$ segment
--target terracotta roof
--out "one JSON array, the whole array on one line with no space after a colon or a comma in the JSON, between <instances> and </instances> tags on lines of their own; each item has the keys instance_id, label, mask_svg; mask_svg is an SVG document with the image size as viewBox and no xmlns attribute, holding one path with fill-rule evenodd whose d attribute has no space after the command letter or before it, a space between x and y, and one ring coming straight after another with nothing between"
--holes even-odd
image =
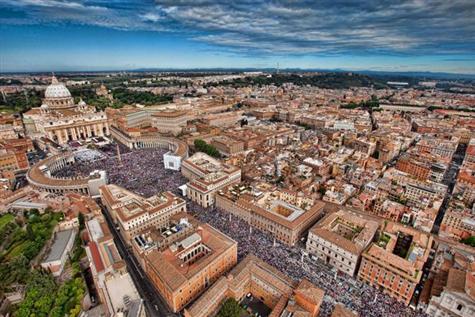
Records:
<instances>
[{"instance_id":1,"label":"terracotta roof","mask_svg":"<svg viewBox=\"0 0 475 317\"><path fill-rule=\"evenodd\" d=\"M291 221L285 218L267 210L257 205L252 201L243 196L242 195L236 203L251 211L284 227L292 229L296 228L308 220L323 212L324 207L325 203L321 201L317 201L312 207L312 208L304 212L299 216L295 219Z\"/></svg>"},{"instance_id":2,"label":"terracotta roof","mask_svg":"<svg viewBox=\"0 0 475 317\"><path fill-rule=\"evenodd\" d=\"M354 254L359 255L367 245L371 242L378 227L378 223L370 220L363 219L342 210L335 213L331 213L309 230L314 234L334 244L343 249ZM353 224L362 228L360 232L356 234L352 241L340 235L332 230L332 225L340 219Z\"/></svg>"},{"instance_id":3,"label":"terracotta roof","mask_svg":"<svg viewBox=\"0 0 475 317\"><path fill-rule=\"evenodd\" d=\"M341 304L336 304L332 313L331 317L356 317L359 316L355 313L351 311Z\"/></svg>"},{"instance_id":4,"label":"terracotta roof","mask_svg":"<svg viewBox=\"0 0 475 317\"><path fill-rule=\"evenodd\" d=\"M169 117L173 118L182 116L186 116L188 115L188 111L182 111L179 110L175 111L162 111L156 112L151 115L154 117Z\"/></svg>"},{"instance_id":5,"label":"terracotta roof","mask_svg":"<svg viewBox=\"0 0 475 317\"><path fill-rule=\"evenodd\" d=\"M312 283L306 279L305 278L300 281L300 282L298 286L295 291L297 293L304 297L306 300L316 305L320 306L323 300L324 295L324 291L316 286Z\"/></svg>"},{"instance_id":6,"label":"terracotta roof","mask_svg":"<svg viewBox=\"0 0 475 317\"><path fill-rule=\"evenodd\" d=\"M464 293L465 292L466 272L463 270L456 269L452 267L449 271L447 279L447 284L446 288L452 291Z\"/></svg>"},{"instance_id":7,"label":"terracotta roof","mask_svg":"<svg viewBox=\"0 0 475 317\"><path fill-rule=\"evenodd\" d=\"M167 287L173 291L179 289L181 285L203 270L220 255L232 247L237 247L237 243L227 236L207 224L201 224L200 226L201 230L197 231L201 237L202 243L211 249L211 253L207 255L190 265L182 265L181 260L177 258L170 248L163 251L154 250L150 254L146 255L151 268L157 274Z\"/></svg>"},{"instance_id":8,"label":"terracotta roof","mask_svg":"<svg viewBox=\"0 0 475 317\"><path fill-rule=\"evenodd\" d=\"M94 241L90 241L88 245L89 249L90 249L93 260L94 265L97 272L101 272L103 271L105 267L102 261L99 250L97 245Z\"/></svg>"},{"instance_id":9,"label":"terracotta roof","mask_svg":"<svg viewBox=\"0 0 475 317\"><path fill-rule=\"evenodd\" d=\"M457 179L457 181L460 181L468 183L472 185L474 185L475 183L475 176L473 171L468 169L461 169L459 173Z\"/></svg>"}]
</instances>

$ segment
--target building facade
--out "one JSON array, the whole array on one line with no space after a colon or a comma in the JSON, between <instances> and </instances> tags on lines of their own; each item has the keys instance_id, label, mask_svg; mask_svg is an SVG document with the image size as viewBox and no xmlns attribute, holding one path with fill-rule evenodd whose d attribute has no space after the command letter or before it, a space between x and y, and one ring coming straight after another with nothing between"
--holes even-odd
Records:
<instances>
[{"instance_id":1,"label":"building facade","mask_svg":"<svg viewBox=\"0 0 475 317\"><path fill-rule=\"evenodd\" d=\"M41 107L33 108L23 114L23 121L26 129L26 133L33 138L46 137L58 144L62 145L70 141L83 140L99 136L106 136L110 134L109 127L109 122L105 112L97 112L94 107L88 105L82 100L76 105L74 99L65 85L61 83L53 76L51 85L47 87Z\"/></svg>"},{"instance_id":2,"label":"building facade","mask_svg":"<svg viewBox=\"0 0 475 317\"><path fill-rule=\"evenodd\" d=\"M416 286L421 281L423 267L429 256L433 240L432 236L428 233L424 233L403 225L394 223L388 222L380 233L377 241L372 243L362 254L362 261L358 273L358 279L366 282L375 287L382 289L384 293L408 305L414 293Z\"/></svg>"},{"instance_id":3,"label":"building facade","mask_svg":"<svg viewBox=\"0 0 475 317\"><path fill-rule=\"evenodd\" d=\"M215 202L216 193L220 190L227 186L241 182L241 172L240 168L228 164L222 163L206 154L199 151L182 162L181 173L191 181L187 185L186 193L188 198L204 207L213 206Z\"/></svg>"},{"instance_id":4,"label":"building facade","mask_svg":"<svg viewBox=\"0 0 475 317\"><path fill-rule=\"evenodd\" d=\"M288 192L283 192L270 190L265 192L244 185L238 184L219 191L216 197L216 206L221 209L231 214L248 222L250 226L266 232L270 234L277 240L288 245L294 245L313 224L324 215L324 202L312 201L299 199Z\"/></svg>"},{"instance_id":5,"label":"building facade","mask_svg":"<svg viewBox=\"0 0 475 317\"><path fill-rule=\"evenodd\" d=\"M126 241L130 243L131 239L140 232L152 227L156 227L165 226L171 216L177 213L186 211L186 202L169 191L145 198L116 185L111 184L100 187L100 194L101 200L110 213L114 221L120 227L120 232Z\"/></svg>"},{"instance_id":6,"label":"building facade","mask_svg":"<svg viewBox=\"0 0 475 317\"><path fill-rule=\"evenodd\" d=\"M141 254L145 272L173 312L180 311L233 267L237 262L237 242L207 224L192 225L192 230L188 231L186 235L180 237L164 248L155 248ZM188 225L193 224L195 220L187 220Z\"/></svg>"},{"instance_id":7,"label":"building facade","mask_svg":"<svg viewBox=\"0 0 475 317\"><path fill-rule=\"evenodd\" d=\"M311 254L316 255L319 259L341 271L352 276L356 273L360 262L361 253L371 242L379 225L377 222L361 218L356 215L346 211L342 210L329 215L310 229L306 245L307 251Z\"/></svg>"},{"instance_id":8,"label":"building facade","mask_svg":"<svg viewBox=\"0 0 475 317\"><path fill-rule=\"evenodd\" d=\"M189 111L177 110L171 110L167 111L162 111L153 113L151 120L152 127L156 128L158 132L166 134L170 134L175 136L181 133L186 126L188 121L190 120Z\"/></svg>"},{"instance_id":9,"label":"building facade","mask_svg":"<svg viewBox=\"0 0 475 317\"><path fill-rule=\"evenodd\" d=\"M253 255L249 255L239 263L226 277L222 277L196 301L184 311L184 317L201 317L214 316L219 309L222 302L227 298L233 298L238 301L242 299L249 293L254 297L258 299L271 309L269 316L302 316L317 317L323 300L324 292L304 278L298 284L281 272Z\"/></svg>"}]
</instances>

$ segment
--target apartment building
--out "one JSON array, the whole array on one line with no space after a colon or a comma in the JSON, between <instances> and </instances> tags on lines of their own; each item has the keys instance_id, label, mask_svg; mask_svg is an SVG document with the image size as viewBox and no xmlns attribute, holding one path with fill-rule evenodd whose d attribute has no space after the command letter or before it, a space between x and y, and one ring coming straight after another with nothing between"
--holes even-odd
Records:
<instances>
[{"instance_id":1,"label":"apartment building","mask_svg":"<svg viewBox=\"0 0 475 317\"><path fill-rule=\"evenodd\" d=\"M442 163L429 160L429 159L413 154L404 153L399 159L396 164L396 169L407 173L421 180L428 180L437 182L441 182L447 170L448 166Z\"/></svg>"},{"instance_id":2,"label":"apartment building","mask_svg":"<svg viewBox=\"0 0 475 317\"><path fill-rule=\"evenodd\" d=\"M237 167L223 163L202 152L198 152L193 155L182 162L181 173L191 181L187 185L186 194L188 198L204 207L215 205L215 200L216 192L227 186L241 182L241 170Z\"/></svg>"},{"instance_id":3,"label":"apartment building","mask_svg":"<svg viewBox=\"0 0 475 317\"><path fill-rule=\"evenodd\" d=\"M324 291L305 279L297 283L274 267L270 265L253 255L249 255L239 263L226 277L222 277L196 301L189 307L184 310L184 317L203 317L214 316L226 298L233 298L239 301L249 294L262 301L265 305L271 309L269 316L303 316L314 317L318 316L324 295Z\"/></svg>"},{"instance_id":4,"label":"apartment building","mask_svg":"<svg viewBox=\"0 0 475 317\"><path fill-rule=\"evenodd\" d=\"M276 239L288 245L294 245L311 226L324 215L324 202L297 197L298 193L291 194L289 191L282 191L271 188L264 189L264 186L251 186L242 184L238 184L219 191L216 197L216 206L221 209L248 222L250 225L258 229L269 233Z\"/></svg>"},{"instance_id":5,"label":"apartment building","mask_svg":"<svg viewBox=\"0 0 475 317\"><path fill-rule=\"evenodd\" d=\"M217 136L219 137L214 137L211 142L211 146L212 145L224 156L231 156L240 153L244 151L244 142L240 141L227 136Z\"/></svg>"},{"instance_id":6,"label":"apartment building","mask_svg":"<svg viewBox=\"0 0 475 317\"><path fill-rule=\"evenodd\" d=\"M154 112L151 116L151 123L152 127L156 128L158 132L166 134L171 134L175 136L179 134L183 131L184 127L186 127L187 123L190 119L189 111L181 110L168 110L166 111L162 111Z\"/></svg>"},{"instance_id":7,"label":"apartment building","mask_svg":"<svg viewBox=\"0 0 475 317\"><path fill-rule=\"evenodd\" d=\"M454 195L459 195L466 204L471 205L475 200L475 171L470 169L463 168L459 172L457 176L457 180L453 192Z\"/></svg>"},{"instance_id":8,"label":"apartment building","mask_svg":"<svg viewBox=\"0 0 475 317\"><path fill-rule=\"evenodd\" d=\"M341 271L352 276L356 273L360 262L361 254L366 247L371 243L379 225L377 222L365 219L345 210L339 210L338 212L330 214L310 229L306 245L306 248L309 253L316 256L323 261Z\"/></svg>"},{"instance_id":9,"label":"apartment building","mask_svg":"<svg viewBox=\"0 0 475 317\"><path fill-rule=\"evenodd\" d=\"M131 277L127 271L126 263L121 257L114 242L113 237L103 216L96 216L86 222L86 253L89 260L91 273L98 296L96 300L102 304L102 311L105 316L116 316L122 312L127 314L127 316L145 316L145 309L143 303Z\"/></svg>"},{"instance_id":10,"label":"apartment building","mask_svg":"<svg viewBox=\"0 0 475 317\"><path fill-rule=\"evenodd\" d=\"M456 198L452 198L449 203L449 205L444 215L440 228L439 235L443 237L449 237L455 240L459 241L463 239L467 238L471 236L475 236L475 217L474 208L468 208L463 201L457 200Z\"/></svg>"},{"instance_id":11,"label":"apartment building","mask_svg":"<svg viewBox=\"0 0 475 317\"><path fill-rule=\"evenodd\" d=\"M211 126L224 127L229 127L234 126L236 125L238 121L242 119L242 112L238 112L234 111L235 112L229 112L219 113L209 114L203 117L202 121Z\"/></svg>"},{"instance_id":12,"label":"apartment building","mask_svg":"<svg viewBox=\"0 0 475 317\"><path fill-rule=\"evenodd\" d=\"M157 194L148 198L143 197L114 184L101 186L100 191L101 200L110 213L114 221L118 226L122 235L127 242L134 236L143 230L152 227L165 226L171 216L177 213L186 211L186 203L184 199L178 197L170 192L165 192Z\"/></svg>"},{"instance_id":13,"label":"apartment building","mask_svg":"<svg viewBox=\"0 0 475 317\"><path fill-rule=\"evenodd\" d=\"M163 297L172 311L176 312L180 311L229 270L237 263L237 242L214 228L208 224L200 223L185 235L176 239L166 248L154 248L150 251L142 253L144 268L146 273L154 285ZM186 224L191 225L195 222L189 215L186 219Z\"/></svg>"},{"instance_id":14,"label":"apartment building","mask_svg":"<svg viewBox=\"0 0 475 317\"><path fill-rule=\"evenodd\" d=\"M439 156L442 159L448 162L450 162L457 148L459 142L459 138L455 136L449 139L444 139L432 137L426 137L421 140L417 143L415 148L418 153L428 153Z\"/></svg>"},{"instance_id":15,"label":"apartment building","mask_svg":"<svg viewBox=\"0 0 475 317\"><path fill-rule=\"evenodd\" d=\"M420 281L422 277L424 265L428 258L432 246L433 238L429 233L424 233L397 223L388 222L380 233L377 241L372 243L362 254L362 259L358 274L358 279L367 283L375 287L381 288L385 293L407 305L409 304L415 290L416 286Z\"/></svg>"}]
</instances>

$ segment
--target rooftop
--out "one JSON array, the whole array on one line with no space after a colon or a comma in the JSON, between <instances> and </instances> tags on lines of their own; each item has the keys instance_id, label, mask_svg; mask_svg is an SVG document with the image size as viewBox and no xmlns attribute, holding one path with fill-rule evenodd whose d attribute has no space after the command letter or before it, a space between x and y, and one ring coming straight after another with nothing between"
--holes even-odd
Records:
<instances>
[{"instance_id":1,"label":"rooftop","mask_svg":"<svg viewBox=\"0 0 475 317\"><path fill-rule=\"evenodd\" d=\"M165 192L157 194L148 198L145 198L117 185L109 184L101 187L101 196L108 201L110 205L114 208L119 218L123 221L128 221L145 213L151 213L159 212L163 209L173 205L185 204L184 200L170 192Z\"/></svg>"},{"instance_id":2,"label":"rooftop","mask_svg":"<svg viewBox=\"0 0 475 317\"><path fill-rule=\"evenodd\" d=\"M371 242L377 230L379 225L377 222L360 217L355 214L342 210L330 214L325 218L310 229L313 234L333 243L347 251L356 254L360 254Z\"/></svg>"},{"instance_id":3,"label":"rooftop","mask_svg":"<svg viewBox=\"0 0 475 317\"><path fill-rule=\"evenodd\" d=\"M48 256L43 262L51 262L55 261L60 260L62 256L66 250L67 245L71 238L75 233L74 229L67 229L69 230L60 231L55 234L55 237L49 253Z\"/></svg>"},{"instance_id":4,"label":"rooftop","mask_svg":"<svg viewBox=\"0 0 475 317\"><path fill-rule=\"evenodd\" d=\"M397 270L400 275L403 272L413 279L419 279L422 274L417 274L422 271L423 266L427 259L430 251L433 238L429 234L421 232L413 228L407 227L401 224L388 222L382 233L380 235L380 239L372 244L366 251L363 256L371 258L388 267ZM382 243L381 239L385 240Z\"/></svg>"},{"instance_id":5,"label":"rooftop","mask_svg":"<svg viewBox=\"0 0 475 317\"><path fill-rule=\"evenodd\" d=\"M176 290L198 273L203 270L219 255L234 247L237 248L237 243L227 236L207 224L200 224L193 233L182 239L174 243L168 248L162 251L154 250L146 255L151 267L170 290Z\"/></svg>"}]
</instances>

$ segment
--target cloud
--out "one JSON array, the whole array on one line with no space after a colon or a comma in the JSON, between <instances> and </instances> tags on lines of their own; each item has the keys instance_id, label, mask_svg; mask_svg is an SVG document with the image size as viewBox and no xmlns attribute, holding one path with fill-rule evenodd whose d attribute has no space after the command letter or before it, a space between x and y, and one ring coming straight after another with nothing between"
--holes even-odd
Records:
<instances>
[{"instance_id":1,"label":"cloud","mask_svg":"<svg viewBox=\"0 0 475 317\"><path fill-rule=\"evenodd\" d=\"M131 0L76 0L72 1L54 0L3 0L0 6L23 14L23 16L0 17L0 23L9 24L53 23L66 22L127 30L141 30L165 32L179 32L186 38L220 47L225 51L259 55L337 55L341 54L366 55L391 54L396 55L459 54L472 55L475 50L475 2L471 0L404 0L400 1L376 0L359 1L347 0L294 0L284 1L242 0L238 1L178 0L139 1Z\"/></svg>"},{"instance_id":2,"label":"cloud","mask_svg":"<svg viewBox=\"0 0 475 317\"><path fill-rule=\"evenodd\" d=\"M462 1L419 0L415 1L336 1L332 0L314 1L237 1L217 2L203 1L198 4L194 1L155 1L171 19L181 22L191 29L200 30L206 34L195 37L199 40L228 47L252 49L268 53L297 54L322 53L335 54L351 52L355 54L375 53L402 54L421 54L433 53L435 49L449 54L453 47L458 54L462 51L473 53L475 46L475 24L472 19L475 14L475 2L470 0ZM465 49L460 49L460 44L465 44Z\"/></svg>"},{"instance_id":3,"label":"cloud","mask_svg":"<svg viewBox=\"0 0 475 317\"><path fill-rule=\"evenodd\" d=\"M146 21L156 22L161 20L163 17L160 15L155 13L150 12L139 16Z\"/></svg>"},{"instance_id":4,"label":"cloud","mask_svg":"<svg viewBox=\"0 0 475 317\"><path fill-rule=\"evenodd\" d=\"M164 29L161 25L156 23L159 16L152 11L154 6L133 5L130 1L121 0L117 1L85 0L65 1L67 0L4 0L0 5L0 9L4 8L23 13L25 17L19 18L14 15L0 18L0 23L9 24L27 24L70 23L103 27L124 30L143 30L160 31Z\"/></svg>"}]
</instances>

